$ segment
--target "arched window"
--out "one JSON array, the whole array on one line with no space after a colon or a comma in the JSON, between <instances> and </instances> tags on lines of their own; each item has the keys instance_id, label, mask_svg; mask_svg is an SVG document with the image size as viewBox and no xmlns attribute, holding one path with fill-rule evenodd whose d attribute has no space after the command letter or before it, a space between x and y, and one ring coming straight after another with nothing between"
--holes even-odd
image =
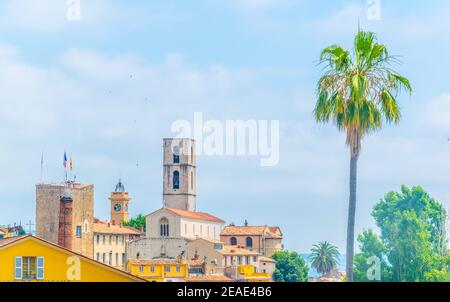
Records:
<instances>
[{"instance_id":1,"label":"arched window","mask_svg":"<svg viewBox=\"0 0 450 302\"><path fill-rule=\"evenodd\" d=\"M231 237L230 240L230 245L232 246L236 246L237 244L237 239L235 237Z\"/></svg>"},{"instance_id":2,"label":"arched window","mask_svg":"<svg viewBox=\"0 0 450 302\"><path fill-rule=\"evenodd\" d=\"M173 189L179 189L180 187L180 175L179 171L175 171L173 174Z\"/></svg>"},{"instance_id":3,"label":"arched window","mask_svg":"<svg viewBox=\"0 0 450 302\"><path fill-rule=\"evenodd\" d=\"M160 221L160 236L163 237L169 237L170 233L169 232L169 222L167 218L162 218Z\"/></svg>"},{"instance_id":4,"label":"arched window","mask_svg":"<svg viewBox=\"0 0 450 302\"><path fill-rule=\"evenodd\" d=\"M246 240L246 247L248 248L252 248L253 246L253 241L251 237L247 237Z\"/></svg>"},{"instance_id":5,"label":"arched window","mask_svg":"<svg viewBox=\"0 0 450 302\"><path fill-rule=\"evenodd\" d=\"M179 164L180 162L180 150L178 146L174 146L173 151L173 161L175 164Z\"/></svg>"}]
</instances>

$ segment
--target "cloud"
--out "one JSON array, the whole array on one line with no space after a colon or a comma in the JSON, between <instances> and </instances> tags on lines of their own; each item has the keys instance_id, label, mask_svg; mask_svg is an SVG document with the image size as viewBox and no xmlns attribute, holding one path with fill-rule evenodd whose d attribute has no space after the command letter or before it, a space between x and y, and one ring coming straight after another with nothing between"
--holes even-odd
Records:
<instances>
[{"instance_id":1,"label":"cloud","mask_svg":"<svg viewBox=\"0 0 450 302\"><path fill-rule=\"evenodd\" d=\"M62 0L7 0L3 5L4 7L0 24L6 27L17 29L29 32L56 33L73 30L81 30L84 34L88 29L90 33L107 30L117 24L128 28L141 27L150 24L161 24L169 22L173 23L178 21L178 17L176 16L153 11L149 11L138 6L123 5L109 0L74 0L70 1Z\"/></svg>"},{"instance_id":2,"label":"cloud","mask_svg":"<svg viewBox=\"0 0 450 302\"><path fill-rule=\"evenodd\" d=\"M275 6L275 5L279 5L279 4L284 1L276 0L237 0L239 6L246 10L262 10L269 9Z\"/></svg>"},{"instance_id":3,"label":"cloud","mask_svg":"<svg viewBox=\"0 0 450 302\"><path fill-rule=\"evenodd\" d=\"M425 119L426 120L422 121L424 127L426 127L436 133L442 134L450 136L450 94L444 94L433 99L427 103L425 110Z\"/></svg>"},{"instance_id":4,"label":"cloud","mask_svg":"<svg viewBox=\"0 0 450 302\"><path fill-rule=\"evenodd\" d=\"M309 20L309 27L314 28L314 33L320 32L322 37L325 35L329 35L335 37L336 34L343 35L341 34L355 33L357 30L359 20L364 22L364 18L366 18L365 11L366 8L359 2L350 2L344 6L340 9L329 14L324 17L316 19Z\"/></svg>"}]
</instances>

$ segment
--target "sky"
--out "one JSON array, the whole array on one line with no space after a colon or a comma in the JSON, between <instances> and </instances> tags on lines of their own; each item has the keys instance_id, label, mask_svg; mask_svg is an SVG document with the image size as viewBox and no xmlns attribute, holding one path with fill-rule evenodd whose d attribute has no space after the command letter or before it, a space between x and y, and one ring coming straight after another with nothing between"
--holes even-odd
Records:
<instances>
[{"instance_id":1,"label":"sky","mask_svg":"<svg viewBox=\"0 0 450 302\"><path fill-rule=\"evenodd\" d=\"M450 44L450 1L379 1L380 14L372 15L377 1L275 0L232 0L154 1L82 0L79 21L67 17L73 6L64 0L5 0L0 3L0 174L0 225L34 221L35 209L35 185L41 181L59 184L65 176L62 161L64 151L72 157L78 182L95 184L95 216L106 220L109 215L109 195L120 177L132 197L131 215L151 213L162 206L162 138L174 136L170 125L179 119L193 121L194 112L201 112L207 120L275 120L280 122L280 162L274 167L261 167L259 158L252 156L199 156L197 164L197 210L216 215L230 223L243 224L246 218L251 225L277 225L283 229L285 248L305 253L317 242L327 240L345 252L349 165L349 153L345 144L345 136L332 125L317 125L312 115L316 96L315 88L322 70L317 64L321 49L335 43L350 48L359 23L364 30L376 31L380 42L387 44L391 53L400 56L403 63L395 69L410 79L414 88L413 95L401 95L402 123L398 126L387 126L364 140L359 166L357 221L357 233L376 226L370 214L372 208L388 191L399 190L401 185L420 185L450 209L450 60L446 54ZM41 154L44 158L43 176L41 180Z\"/></svg>"}]
</instances>

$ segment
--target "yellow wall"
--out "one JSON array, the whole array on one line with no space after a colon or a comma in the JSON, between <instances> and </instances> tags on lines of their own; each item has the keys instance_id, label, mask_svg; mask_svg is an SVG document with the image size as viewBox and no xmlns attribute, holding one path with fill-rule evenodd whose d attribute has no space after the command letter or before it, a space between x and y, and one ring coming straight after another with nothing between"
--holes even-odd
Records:
<instances>
[{"instance_id":1,"label":"yellow wall","mask_svg":"<svg viewBox=\"0 0 450 302\"><path fill-rule=\"evenodd\" d=\"M127 271L134 275L142 278L148 281L159 282L164 282L166 278L177 278L184 279L188 277L188 264L150 264L144 265L144 271L142 272L139 270L141 265L128 263L127 267ZM166 272L165 270L168 265L170 268L170 272ZM180 268L180 273L176 269L178 265ZM152 266L154 267L154 272L150 271Z\"/></svg>"},{"instance_id":2,"label":"yellow wall","mask_svg":"<svg viewBox=\"0 0 450 302\"><path fill-rule=\"evenodd\" d=\"M92 260L89 260L53 246L31 237L28 237L17 242L0 248L0 282L6 282L15 281L14 268L15 257L44 257L44 278L43 282L53 282L57 281L64 282L133 282L137 280L130 276L104 266L99 264Z\"/></svg>"},{"instance_id":3,"label":"yellow wall","mask_svg":"<svg viewBox=\"0 0 450 302\"><path fill-rule=\"evenodd\" d=\"M266 273L256 273L255 271L255 267L251 265L242 265L238 266L238 274L243 275L244 279L248 280L250 282L270 282L271 280L271 275Z\"/></svg>"}]
</instances>

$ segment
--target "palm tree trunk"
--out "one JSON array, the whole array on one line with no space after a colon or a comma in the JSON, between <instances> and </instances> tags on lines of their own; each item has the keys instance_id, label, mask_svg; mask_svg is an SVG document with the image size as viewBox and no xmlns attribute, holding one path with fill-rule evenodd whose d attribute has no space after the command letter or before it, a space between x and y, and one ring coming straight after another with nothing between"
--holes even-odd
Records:
<instances>
[{"instance_id":1,"label":"palm tree trunk","mask_svg":"<svg viewBox=\"0 0 450 302\"><path fill-rule=\"evenodd\" d=\"M348 213L347 241L346 254L346 276L347 282L353 282L353 270L354 248L354 234L355 224L356 202L357 176L357 165L358 157L356 154L352 154L350 164L350 182L349 180L350 188L349 204Z\"/></svg>"}]
</instances>

